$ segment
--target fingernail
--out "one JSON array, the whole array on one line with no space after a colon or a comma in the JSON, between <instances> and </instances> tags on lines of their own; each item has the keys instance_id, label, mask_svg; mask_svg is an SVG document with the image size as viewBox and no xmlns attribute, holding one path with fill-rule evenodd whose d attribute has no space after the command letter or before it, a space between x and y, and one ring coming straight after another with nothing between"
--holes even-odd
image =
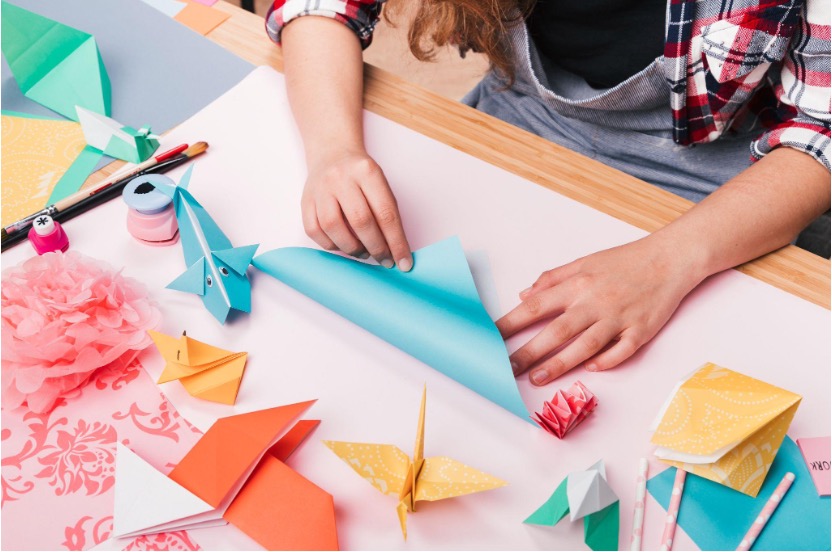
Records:
<instances>
[{"instance_id":1,"label":"fingernail","mask_svg":"<svg viewBox=\"0 0 832 552\"><path fill-rule=\"evenodd\" d=\"M529 287L520 292L520 296L522 297L528 294L532 291L532 287Z\"/></svg>"},{"instance_id":2,"label":"fingernail","mask_svg":"<svg viewBox=\"0 0 832 552\"><path fill-rule=\"evenodd\" d=\"M394 265L394 261L393 263L392 259L387 258L383 260L382 260L380 264L384 267L388 269L392 268Z\"/></svg>"},{"instance_id":3,"label":"fingernail","mask_svg":"<svg viewBox=\"0 0 832 552\"><path fill-rule=\"evenodd\" d=\"M398 267L400 271L405 272L409 272L411 269L413 265L412 260L408 258L403 258L398 261Z\"/></svg>"},{"instance_id":4,"label":"fingernail","mask_svg":"<svg viewBox=\"0 0 832 552\"><path fill-rule=\"evenodd\" d=\"M541 385L545 383L548 378L548 373L544 370L541 369L532 373L531 376L532 383L536 385Z\"/></svg>"},{"instance_id":5,"label":"fingernail","mask_svg":"<svg viewBox=\"0 0 832 552\"><path fill-rule=\"evenodd\" d=\"M587 371L593 372L597 370L597 365L593 363L589 363L591 364L587 364L585 367Z\"/></svg>"},{"instance_id":6,"label":"fingernail","mask_svg":"<svg viewBox=\"0 0 832 552\"><path fill-rule=\"evenodd\" d=\"M518 374L520 370L520 366L514 361L510 362L513 373L516 377Z\"/></svg>"},{"instance_id":7,"label":"fingernail","mask_svg":"<svg viewBox=\"0 0 832 552\"><path fill-rule=\"evenodd\" d=\"M357 257L360 259L365 260L369 258L370 256L371 255L367 252L364 252Z\"/></svg>"}]
</instances>

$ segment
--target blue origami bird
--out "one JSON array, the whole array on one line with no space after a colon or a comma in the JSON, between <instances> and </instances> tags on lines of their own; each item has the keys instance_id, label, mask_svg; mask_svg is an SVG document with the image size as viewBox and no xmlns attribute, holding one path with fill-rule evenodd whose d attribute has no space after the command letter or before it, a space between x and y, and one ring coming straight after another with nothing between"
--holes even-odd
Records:
<instances>
[{"instance_id":1,"label":"blue origami bird","mask_svg":"<svg viewBox=\"0 0 832 552\"><path fill-rule=\"evenodd\" d=\"M167 288L200 295L205 306L220 323L225 323L231 308L250 313L251 303L251 287L246 272L259 244L233 247L230 241L204 208L196 200L187 189L193 168L191 164L177 186L168 177L156 178L147 178L147 182L172 199L181 239L187 270L167 286Z\"/></svg>"}]
</instances>

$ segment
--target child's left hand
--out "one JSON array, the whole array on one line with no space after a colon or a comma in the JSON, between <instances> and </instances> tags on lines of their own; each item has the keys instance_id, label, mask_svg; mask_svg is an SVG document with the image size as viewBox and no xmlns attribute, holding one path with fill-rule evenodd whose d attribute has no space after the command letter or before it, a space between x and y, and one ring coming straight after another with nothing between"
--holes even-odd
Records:
<instances>
[{"instance_id":1,"label":"child's left hand","mask_svg":"<svg viewBox=\"0 0 832 552\"><path fill-rule=\"evenodd\" d=\"M656 233L638 241L592 254L542 274L532 286L520 294L522 303L496 322L504 339L541 320L553 318L537 335L510 356L515 376L530 370L530 381L536 385L545 385L583 362L588 371L606 370L623 362L654 337L669 319L682 300L705 276L697 274L697 262L691 255L670 248Z\"/></svg>"}]
</instances>

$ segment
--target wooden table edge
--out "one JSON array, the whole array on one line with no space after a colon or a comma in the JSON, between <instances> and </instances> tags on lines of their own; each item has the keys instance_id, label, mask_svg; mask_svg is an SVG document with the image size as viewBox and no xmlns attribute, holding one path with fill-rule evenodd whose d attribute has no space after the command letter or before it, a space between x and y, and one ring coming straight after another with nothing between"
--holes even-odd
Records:
<instances>
[{"instance_id":1,"label":"wooden table edge","mask_svg":"<svg viewBox=\"0 0 832 552\"><path fill-rule=\"evenodd\" d=\"M457 102L434 93L373 66L365 65L365 108L432 138L651 233L672 221L693 206L692 202L661 189ZM830 310L830 261L790 245L740 266L736 270ZM282 52L266 37L263 18L225 2L219 2L213 6L231 16L207 35L209 39L255 65L268 65L282 72ZM116 169L116 164L101 171L99 178Z\"/></svg>"}]
</instances>

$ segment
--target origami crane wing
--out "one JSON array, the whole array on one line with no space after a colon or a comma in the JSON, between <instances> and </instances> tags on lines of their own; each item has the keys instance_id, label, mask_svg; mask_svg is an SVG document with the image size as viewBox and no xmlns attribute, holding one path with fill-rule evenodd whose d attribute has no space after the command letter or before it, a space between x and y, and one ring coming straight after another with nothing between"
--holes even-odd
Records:
<instances>
[{"instance_id":1,"label":"origami crane wing","mask_svg":"<svg viewBox=\"0 0 832 552\"><path fill-rule=\"evenodd\" d=\"M21 90L25 96L70 119L77 120L76 104L105 116L110 113L111 93L110 82L94 37L89 34L8 3L2 1L2 51Z\"/></svg>"},{"instance_id":2,"label":"origami crane wing","mask_svg":"<svg viewBox=\"0 0 832 552\"><path fill-rule=\"evenodd\" d=\"M332 441L324 441L325 445L379 491L388 495L399 495L404 485L411 464L410 459L401 449L392 445L356 443Z\"/></svg>"},{"instance_id":3,"label":"origami crane wing","mask_svg":"<svg viewBox=\"0 0 832 552\"><path fill-rule=\"evenodd\" d=\"M415 501L435 501L489 490L505 486L506 482L448 457L431 457L426 459L416 481Z\"/></svg>"}]
</instances>

